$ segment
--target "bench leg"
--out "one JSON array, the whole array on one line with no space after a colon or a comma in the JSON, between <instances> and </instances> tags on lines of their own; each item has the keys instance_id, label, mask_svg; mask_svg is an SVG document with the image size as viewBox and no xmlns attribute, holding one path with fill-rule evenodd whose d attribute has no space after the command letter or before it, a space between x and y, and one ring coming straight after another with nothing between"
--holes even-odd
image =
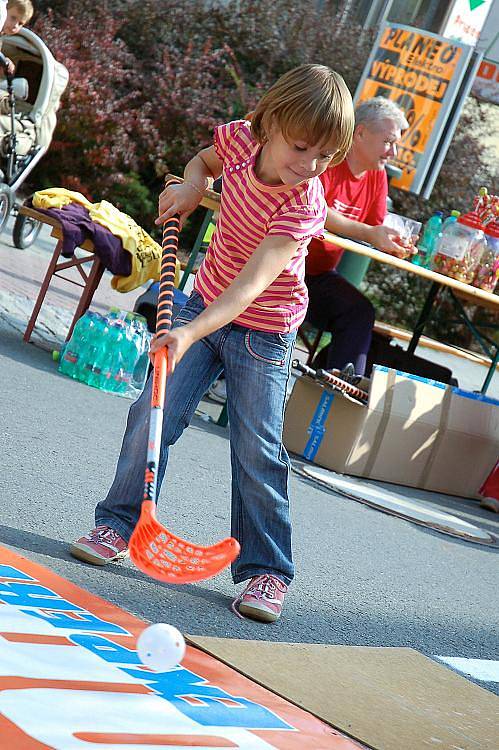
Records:
<instances>
[{"instance_id":1,"label":"bench leg","mask_svg":"<svg viewBox=\"0 0 499 750\"><path fill-rule=\"evenodd\" d=\"M59 240L54 250L54 252L46 273L38 296L26 329L23 338L25 342L29 342L41 307L51 280L55 272L58 260L62 250L62 240Z\"/></svg>"},{"instance_id":2,"label":"bench leg","mask_svg":"<svg viewBox=\"0 0 499 750\"><path fill-rule=\"evenodd\" d=\"M67 342L71 337L76 323L85 313L88 309L92 301L95 292L102 277L104 270L104 266L97 255L94 257L91 269L88 275L87 280L66 338Z\"/></svg>"}]
</instances>

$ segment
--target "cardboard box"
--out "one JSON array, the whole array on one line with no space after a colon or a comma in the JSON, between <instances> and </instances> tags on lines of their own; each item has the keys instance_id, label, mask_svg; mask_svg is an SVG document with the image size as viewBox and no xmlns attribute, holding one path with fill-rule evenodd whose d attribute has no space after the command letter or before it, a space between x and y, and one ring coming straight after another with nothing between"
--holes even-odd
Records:
<instances>
[{"instance_id":1,"label":"cardboard box","mask_svg":"<svg viewBox=\"0 0 499 750\"><path fill-rule=\"evenodd\" d=\"M284 426L284 444L288 450L322 466L338 472L460 496L477 497L478 489L499 456L499 401L421 377L375 365L370 381L361 384L369 393L368 405L364 406L340 394L331 392L305 375L297 379L287 405Z\"/></svg>"}]
</instances>

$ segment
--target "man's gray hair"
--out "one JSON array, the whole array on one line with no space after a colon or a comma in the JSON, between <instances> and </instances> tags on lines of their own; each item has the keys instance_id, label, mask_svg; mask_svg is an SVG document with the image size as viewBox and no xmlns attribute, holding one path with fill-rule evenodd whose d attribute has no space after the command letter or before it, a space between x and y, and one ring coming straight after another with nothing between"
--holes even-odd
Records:
<instances>
[{"instance_id":1,"label":"man's gray hair","mask_svg":"<svg viewBox=\"0 0 499 750\"><path fill-rule=\"evenodd\" d=\"M381 121L387 119L393 120L402 131L408 128L409 125L402 109L394 102L382 96L378 96L364 101L357 106L355 110L355 125L364 124L368 127Z\"/></svg>"}]
</instances>

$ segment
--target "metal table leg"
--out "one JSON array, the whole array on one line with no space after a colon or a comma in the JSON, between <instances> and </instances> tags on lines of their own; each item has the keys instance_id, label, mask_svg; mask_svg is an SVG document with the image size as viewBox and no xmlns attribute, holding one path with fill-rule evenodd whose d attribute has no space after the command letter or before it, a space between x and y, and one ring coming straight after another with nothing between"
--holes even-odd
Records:
<instances>
[{"instance_id":1,"label":"metal table leg","mask_svg":"<svg viewBox=\"0 0 499 750\"><path fill-rule=\"evenodd\" d=\"M407 352L410 354L414 354L425 326L430 316L437 295L441 288L441 286L438 282L434 281L431 286L415 326L411 340L408 346Z\"/></svg>"}]
</instances>

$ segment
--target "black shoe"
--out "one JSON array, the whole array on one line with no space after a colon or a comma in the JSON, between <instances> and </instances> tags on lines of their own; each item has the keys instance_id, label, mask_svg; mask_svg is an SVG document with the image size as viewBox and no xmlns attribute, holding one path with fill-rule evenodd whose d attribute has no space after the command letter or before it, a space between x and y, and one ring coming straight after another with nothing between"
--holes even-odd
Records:
<instances>
[{"instance_id":1,"label":"black shoe","mask_svg":"<svg viewBox=\"0 0 499 750\"><path fill-rule=\"evenodd\" d=\"M353 363L347 363L339 373L339 377L349 383L353 385L358 385L362 378L362 376L355 373L355 368Z\"/></svg>"}]
</instances>

